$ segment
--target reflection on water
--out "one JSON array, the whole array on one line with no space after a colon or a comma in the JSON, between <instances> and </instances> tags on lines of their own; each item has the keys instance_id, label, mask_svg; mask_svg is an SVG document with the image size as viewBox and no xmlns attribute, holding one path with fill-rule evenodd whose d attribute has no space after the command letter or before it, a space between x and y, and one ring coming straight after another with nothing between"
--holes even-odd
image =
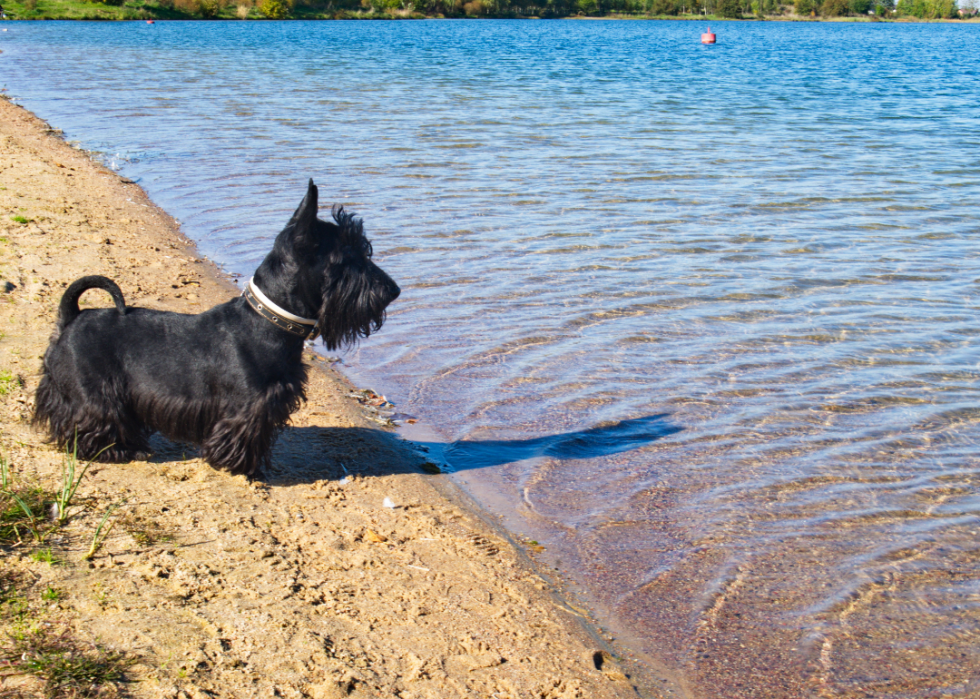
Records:
<instances>
[{"instance_id":1,"label":"reflection on water","mask_svg":"<svg viewBox=\"0 0 980 699\"><path fill-rule=\"evenodd\" d=\"M669 669L674 694L707 697L980 697L980 494L977 314L980 291L980 121L976 25L726 23L716 46L702 47L693 23L488 22L16 24L2 39L1 79L27 106L107 158L181 221L203 250L235 272L251 272L312 175L323 193L363 215L382 264L404 288L384 330L346 358L349 371L434 429L459 482L515 529L547 545L545 557L575 579L605 621L647 665Z\"/></svg>"}]
</instances>

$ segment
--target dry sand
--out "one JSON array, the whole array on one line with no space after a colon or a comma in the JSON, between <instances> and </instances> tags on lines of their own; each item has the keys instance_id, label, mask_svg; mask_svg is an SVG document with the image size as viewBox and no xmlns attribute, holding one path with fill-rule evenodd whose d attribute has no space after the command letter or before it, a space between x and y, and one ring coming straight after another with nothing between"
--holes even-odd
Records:
<instances>
[{"instance_id":1,"label":"dry sand","mask_svg":"<svg viewBox=\"0 0 980 699\"><path fill-rule=\"evenodd\" d=\"M119 696L180 698L229 697L574 698L634 697L635 689L581 615L540 576L527 554L452 494L443 478L419 472L423 458L406 442L380 428L350 395L351 385L313 354L309 400L275 447L272 470L258 484L211 469L190 449L155 437L156 456L148 462L93 466L80 486L78 516L45 543L58 562L37 561L38 547L27 543L1 551L3 570L20 580L15 595L29 603L33 620L66 621L80 639L99 642L137 658ZM16 378L0 398L0 448L18 477L52 485L59 475L63 456L28 425L41 362L62 290L80 275L101 273L118 281L129 304L193 313L225 300L237 292L140 190L61 140L44 122L4 99L0 101L0 369ZM82 561L102 512L125 499L109 537L92 562ZM0 675L0 690L31 686L29 678ZM108 295L91 290L81 305L109 305Z\"/></svg>"}]
</instances>

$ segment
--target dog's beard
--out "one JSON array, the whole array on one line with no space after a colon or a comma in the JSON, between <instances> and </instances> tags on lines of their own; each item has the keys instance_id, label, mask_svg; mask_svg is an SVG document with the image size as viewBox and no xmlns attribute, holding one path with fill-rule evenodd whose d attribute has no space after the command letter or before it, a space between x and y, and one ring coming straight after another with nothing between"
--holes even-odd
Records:
<instances>
[{"instance_id":1,"label":"dog's beard","mask_svg":"<svg viewBox=\"0 0 980 699\"><path fill-rule=\"evenodd\" d=\"M319 315L321 336L327 348L331 350L353 346L359 339L366 338L381 328L386 318L386 306L398 296L400 290L379 268L376 273L353 272L346 267L342 274L329 280L331 285Z\"/></svg>"}]
</instances>

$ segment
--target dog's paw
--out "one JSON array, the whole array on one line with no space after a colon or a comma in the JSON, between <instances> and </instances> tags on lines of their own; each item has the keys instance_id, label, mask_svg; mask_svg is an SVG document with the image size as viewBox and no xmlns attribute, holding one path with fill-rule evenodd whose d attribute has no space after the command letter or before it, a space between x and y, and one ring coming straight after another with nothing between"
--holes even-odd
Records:
<instances>
[{"instance_id":1,"label":"dog's paw","mask_svg":"<svg viewBox=\"0 0 980 699\"><path fill-rule=\"evenodd\" d=\"M244 475L249 483L262 483L266 481L266 477L264 473L262 468L258 467L253 470L255 471Z\"/></svg>"},{"instance_id":2,"label":"dog's paw","mask_svg":"<svg viewBox=\"0 0 980 699\"><path fill-rule=\"evenodd\" d=\"M110 448L106 450L98 457L98 461L106 463L127 463L137 461L147 461L153 456L153 452L144 450L134 450Z\"/></svg>"}]
</instances>

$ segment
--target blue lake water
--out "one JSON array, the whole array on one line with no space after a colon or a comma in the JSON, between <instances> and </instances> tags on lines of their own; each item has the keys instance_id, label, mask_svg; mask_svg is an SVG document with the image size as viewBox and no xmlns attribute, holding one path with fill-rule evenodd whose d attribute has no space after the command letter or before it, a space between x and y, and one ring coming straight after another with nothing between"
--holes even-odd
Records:
<instances>
[{"instance_id":1,"label":"blue lake water","mask_svg":"<svg viewBox=\"0 0 980 699\"><path fill-rule=\"evenodd\" d=\"M639 666L662 674L673 697L980 697L980 381L980 25L718 23L718 45L700 46L701 24L681 22L406 21L402 22L8 23L0 38L0 87L145 188L206 254L234 273L249 274L300 199L308 176L318 181L323 202L340 201L364 217L379 262L404 289L382 331L345 356L345 370L422 420L409 436L435 443L458 483L511 528L546 545L543 558L566 574Z\"/></svg>"}]
</instances>

